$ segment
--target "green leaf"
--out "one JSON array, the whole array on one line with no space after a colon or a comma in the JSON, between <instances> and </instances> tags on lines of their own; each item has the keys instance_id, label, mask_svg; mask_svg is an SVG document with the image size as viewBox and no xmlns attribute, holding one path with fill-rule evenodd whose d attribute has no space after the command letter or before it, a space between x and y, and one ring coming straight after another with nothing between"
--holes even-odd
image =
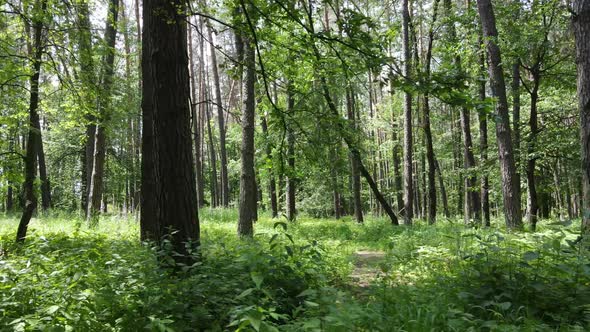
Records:
<instances>
[{"instance_id":1,"label":"green leaf","mask_svg":"<svg viewBox=\"0 0 590 332\"><path fill-rule=\"evenodd\" d=\"M253 288L249 288L245 290L237 296L237 299L241 299L251 294L255 289Z\"/></svg>"},{"instance_id":2,"label":"green leaf","mask_svg":"<svg viewBox=\"0 0 590 332\"><path fill-rule=\"evenodd\" d=\"M45 312L46 314L51 315L61 308L57 305L53 305L49 307L45 310Z\"/></svg>"},{"instance_id":3,"label":"green leaf","mask_svg":"<svg viewBox=\"0 0 590 332\"><path fill-rule=\"evenodd\" d=\"M264 277L261 273L257 272L251 272L250 274L251 278L255 284L257 289L260 289L262 283L264 279Z\"/></svg>"}]
</instances>

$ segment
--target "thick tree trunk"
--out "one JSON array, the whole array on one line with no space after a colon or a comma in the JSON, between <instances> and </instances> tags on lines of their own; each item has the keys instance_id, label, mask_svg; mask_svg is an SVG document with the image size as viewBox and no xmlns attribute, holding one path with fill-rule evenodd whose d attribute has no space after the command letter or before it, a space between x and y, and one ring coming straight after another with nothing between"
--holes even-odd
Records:
<instances>
[{"instance_id":1,"label":"thick tree trunk","mask_svg":"<svg viewBox=\"0 0 590 332\"><path fill-rule=\"evenodd\" d=\"M576 60L578 77L577 82L578 105L580 114L581 134L582 182L582 233L586 235L590 233L590 1L586 0L574 0L572 6L573 17L572 17L576 48Z\"/></svg>"},{"instance_id":2,"label":"thick tree trunk","mask_svg":"<svg viewBox=\"0 0 590 332\"><path fill-rule=\"evenodd\" d=\"M414 192L413 181L412 132L412 96L410 92L404 92L404 142L403 146L404 190L404 224L412 225ZM402 0L402 23L403 53L404 63L402 73L406 80L410 79L411 66L409 21L410 21L409 7L408 0Z\"/></svg>"},{"instance_id":3,"label":"thick tree trunk","mask_svg":"<svg viewBox=\"0 0 590 332\"><path fill-rule=\"evenodd\" d=\"M255 62L255 51L253 41L246 37L242 37L244 46L245 84L245 100L242 113L242 134L241 157L241 169L240 184L239 207L238 236L253 237L253 222L255 218L256 210L256 193L254 167L254 148L255 114L255 83L256 79Z\"/></svg>"},{"instance_id":4,"label":"thick tree trunk","mask_svg":"<svg viewBox=\"0 0 590 332\"><path fill-rule=\"evenodd\" d=\"M193 165L190 120L190 101L189 65L187 49L187 34L185 16L185 2L178 0L144 0L144 16L143 54L142 61L144 85L142 105L145 113L150 113L153 117L144 119L144 123L150 121L153 129L153 145L148 148L154 168L156 181L155 192L144 192L144 196L155 196L153 200L157 205L155 221L157 227L148 227L149 230L155 229L159 231L152 240L161 240L163 236L169 235L175 251L181 254L188 254L190 249L186 244L198 245L200 237L196 198L195 177ZM186 257L178 260L185 262L191 260ZM150 207L142 206L142 214L145 209Z\"/></svg>"},{"instance_id":5,"label":"thick tree trunk","mask_svg":"<svg viewBox=\"0 0 590 332\"><path fill-rule=\"evenodd\" d=\"M34 19L33 24L33 37L34 43L32 47L33 60L32 67L33 73L30 79L29 123L28 129L25 160L25 172L24 193L25 205L20 220L16 236L16 241L21 243L25 241L30 220L37 206L37 199L34 188L34 183L36 176L36 171L38 152L41 142L40 131L35 129L35 124L39 123L38 107L39 105L39 82L41 67L43 50L42 41L42 36L44 25L42 19L47 9L47 0L40 0L35 3L35 10L39 11L33 15Z\"/></svg>"},{"instance_id":6,"label":"thick tree trunk","mask_svg":"<svg viewBox=\"0 0 590 332\"><path fill-rule=\"evenodd\" d=\"M91 174L88 200L87 221L94 223L101 206L103 190L104 169L106 153L106 140L105 127L109 117L108 113L111 105L110 99L114 73L115 44L116 42L117 26L119 5L119 0L110 0L109 5L104 39L105 41L105 48L101 72L101 76L98 97L98 107L97 112L98 116L94 140L94 151L92 172Z\"/></svg>"},{"instance_id":7,"label":"thick tree trunk","mask_svg":"<svg viewBox=\"0 0 590 332\"><path fill-rule=\"evenodd\" d=\"M496 42L498 38L498 34L491 0L478 0L478 9L480 16L488 53L489 63L488 69L493 96L497 98L496 110L498 115L496 122L496 135L500 165L505 220L508 228L518 229L522 228L522 220L520 198L520 190L517 176L512 143L511 133L505 83L500 50Z\"/></svg>"},{"instance_id":8,"label":"thick tree trunk","mask_svg":"<svg viewBox=\"0 0 590 332\"><path fill-rule=\"evenodd\" d=\"M358 162L354 156L350 153L350 164L352 184L352 199L353 205L355 218L358 223L363 223L363 216L361 195L361 191L360 172ZM348 87L346 93L346 102L349 126L353 132L357 130L356 126L355 103L353 92L351 87Z\"/></svg>"},{"instance_id":9,"label":"thick tree trunk","mask_svg":"<svg viewBox=\"0 0 590 332\"><path fill-rule=\"evenodd\" d=\"M226 132L221 92L219 73L216 54L216 48L213 39L212 29L208 20L206 23L210 47L211 59L211 64L213 76L216 102L218 126L220 143L220 148L221 176L221 193L220 191L221 204L225 207L229 207L229 186L227 162L226 141Z\"/></svg>"}]
</instances>

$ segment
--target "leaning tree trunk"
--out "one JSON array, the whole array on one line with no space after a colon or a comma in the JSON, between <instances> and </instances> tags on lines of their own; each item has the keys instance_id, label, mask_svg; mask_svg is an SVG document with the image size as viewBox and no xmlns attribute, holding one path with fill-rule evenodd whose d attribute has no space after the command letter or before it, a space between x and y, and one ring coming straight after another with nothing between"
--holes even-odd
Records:
<instances>
[{"instance_id":1,"label":"leaning tree trunk","mask_svg":"<svg viewBox=\"0 0 590 332\"><path fill-rule=\"evenodd\" d=\"M152 163L154 173L144 175L155 175L156 188L144 188L143 196L149 196L157 207L155 218L151 219L156 225L149 225L145 231L159 231L151 236L152 240L160 241L164 236L168 236L175 251L183 255L188 254L191 249L187 244L198 246L200 238L193 160L190 121L190 101L189 65L187 49L186 4L180 0L144 0L144 25L142 67L144 83L143 88L142 106L145 114L151 115L144 122L151 122L152 146L145 146L149 150L144 152L144 159L148 153L146 163ZM150 207L142 206L142 220L146 209L150 211ZM191 260L186 257L178 260L185 262ZM144 189L156 189L152 192L148 192ZM148 199L141 202L147 203Z\"/></svg>"},{"instance_id":2,"label":"leaning tree trunk","mask_svg":"<svg viewBox=\"0 0 590 332\"><path fill-rule=\"evenodd\" d=\"M253 237L253 224L256 214L256 194L254 166L255 97L255 83L256 79L255 62L255 51L253 41L246 37L243 37L244 47L244 61L246 70L245 79L245 101L243 106L242 119L241 171L240 182L239 207L238 236Z\"/></svg>"},{"instance_id":3,"label":"leaning tree trunk","mask_svg":"<svg viewBox=\"0 0 590 332\"><path fill-rule=\"evenodd\" d=\"M44 26L42 20L47 8L47 0L41 0L34 5L39 12L34 14L33 31L33 59L32 67L33 73L30 79L29 123L28 129L25 160L25 173L24 192L25 206L17 230L16 241L21 243L25 241L26 236L29 223L34 211L37 206L37 199L34 188L34 184L36 176L36 171L38 151L41 141L40 131L36 130L34 125L39 123L39 116L38 112L39 100L39 82L43 51L42 40L42 35Z\"/></svg>"},{"instance_id":4,"label":"leaning tree trunk","mask_svg":"<svg viewBox=\"0 0 590 332\"><path fill-rule=\"evenodd\" d=\"M404 180L404 223L409 225L412 223L413 211L413 197L414 193L413 182L413 172L412 165L413 161L412 152L412 95L407 90L404 94L404 123L403 166L404 170L403 174ZM409 81L411 68L411 62L409 33L409 25L410 17L408 0L402 0L402 25L403 51L404 63L402 73L405 79Z\"/></svg>"},{"instance_id":5,"label":"leaning tree trunk","mask_svg":"<svg viewBox=\"0 0 590 332\"><path fill-rule=\"evenodd\" d=\"M98 121L94 135L94 151L92 173L90 180L87 214L87 220L93 223L98 222L96 218L101 206L103 190L104 170L106 151L106 138L105 127L111 102L110 103L111 87L113 82L115 49L119 4L119 0L110 0L105 31L105 46L101 77L101 82L98 95Z\"/></svg>"},{"instance_id":6,"label":"leaning tree trunk","mask_svg":"<svg viewBox=\"0 0 590 332\"><path fill-rule=\"evenodd\" d=\"M220 196L223 207L229 207L229 186L227 162L226 141L226 132L223 109L220 84L219 71L217 63L216 48L213 39L212 29L209 22L206 22L210 47L211 58L211 62L214 84L216 103L220 144L220 154L221 170L220 168L221 176L221 189Z\"/></svg>"},{"instance_id":7,"label":"leaning tree trunk","mask_svg":"<svg viewBox=\"0 0 590 332\"><path fill-rule=\"evenodd\" d=\"M508 104L506 94L506 87L502 65L500 49L496 43L498 36L493 8L491 0L478 0L478 9L482 25L484 36L486 40L489 63L488 69L491 87L493 96L497 98L496 109L498 116L496 123L496 135L500 165L505 220L508 228L517 229L522 228L522 220L520 198L520 193L514 157L509 119Z\"/></svg>"},{"instance_id":8,"label":"leaning tree trunk","mask_svg":"<svg viewBox=\"0 0 590 332\"><path fill-rule=\"evenodd\" d=\"M577 79L577 90L580 116L581 130L582 183L582 233L586 235L590 233L590 1L586 0L575 0L572 5L573 21L573 26L576 48L576 58L578 78Z\"/></svg>"}]
</instances>

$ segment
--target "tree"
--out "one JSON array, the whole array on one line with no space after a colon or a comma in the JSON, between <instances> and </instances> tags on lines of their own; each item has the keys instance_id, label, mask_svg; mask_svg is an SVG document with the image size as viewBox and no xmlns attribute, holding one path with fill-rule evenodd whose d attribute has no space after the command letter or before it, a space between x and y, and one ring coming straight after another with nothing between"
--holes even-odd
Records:
<instances>
[{"instance_id":1,"label":"tree","mask_svg":"<svg viewBox=\"0 0 590 332\"><path fill-rule=\"evenodd\" d=\"M413 214L413 199L414 194L413 181L412 132L412 94L407 90L404 94L404 121L403 129L404 133L403 156L404 198L404 222L411 225ZM403 60L404 62L402 74L406 80L410 80L411 65L410 44L410 33L409 31L410 17L408 0L402 0L402 36Z\"/></svg>"},{"instance_id":2,"label":"tree","mask_svg":"<svg viewBox=\"0 0 590 332\"><path fill-rule=\"evenodd\" d=\"M41 145L41 135L39 129L34 125L39 124L39 116L38 112L39 102L39 82L41 70L43 47L42 38L44 27L43 19L46 14L47 6L47 0L39 0L35 2L33 21L32 69L32 73L30 77L30 89L28 129L25 160L25 173L24 192L25 206L19 222L16 237L16 242L25 242L27 231L30 220L37 206L37 198L34 186L35 179L39 146Z\"/></svg>"},{"instance_id":3,"label":"tree","mask_svg":"<svg viewBox=\"0 0 590 332\"><path fill-rule=\"evenodd\" d=\"M224 207L229 207L229 185L227 161L226 142L226 132L221 92L219 72L215 45L213 39L212 29L210 23L206 22L210 47L211 59L211 63L213 75L215 94L215 102L217 110L218 126L220 143L219 147L221 167L221 202Z\"/></svg>"},{"instance_id":4,"label":"tree","mask_svg":"<svg viewBox=\"0 0 590 332\"><path fill-rule=\"evenodd\" d=\"M106 152L106 139L105 126L109 118L111 89L113 83L114 67L115 49L119 4L119 0L109 0L108 14L106 19L105 38L105 48L102 63L99 92L97 97L98 113L97 123L95 126L94 139L90 140L94 142L92 168L88 193L88 205L86 215L89 222L93 223L97 222L96 218L101 206L103 192L104 172Z\"/></svg>"},{"instance_id":5,"label":"tree","mask_svg":"<svg viewBox=\"0 0 590 332\"><path fill-rule=\"evenodd\" d=\"M575 0L572 4L572 18L576 49L577 79L578 106L580 114L581 135L582 183L582 233L586 235L590 233L590 1L586 0Z\"/></svg>"},{"instance_id":6,"label":"tree","mask_svg":"<svg viewBox=\"0 0 590 332\"><path fill-rule=\"evenodd\" d=\"M190 122L190 104L189 65L187 49L187 31L185 19L186 3L181 0L145 0L143 6L144 28L142 41L143 45L142 56L143 91L142 106L144 126L143 150L141 228L143 238L160 242L164 237L169 236L174 249L177 253L186 254L190 252L187 242L197 246L200 238L198 214L196 206L196 193Z\"/></svg>"},{"instance_id":7,"label":"tree","mask_svg":"<svg viewBox=\"0 0 590 332\"><path fill-rule=\"evenodd\" d=\"M477 4L487 49L489 63L488 68L491 89L494 97L496 97L496 110L497 114L496 125L496 135L500 165L505 222L508 228L522 228L522 223L520 203L520 190L517 178L516 167L514 157L509 120L508 104L506 94L506 88L501 58L500 50L497 43L498 35L493 8L491 0L478 0Z\"/></svg>"},{"instance_id":8,"label":"tree","mask_svg":"<svg viewBox=\"0 0 590 332\"><path fill-rule=\"evenodd\" d=\"M251 36L241 35L244 49L245 84L244 91L245 93L244 104L242 108L242 133L241 156L241 165L239 207L238 235L249 237L253 236L253 224L256 214L257 193L255 184L254 161L254 142L255 120L255 84L256 80L255 55L254 41ZM241 8L245 17L249 20L247 9L241 0Z\"/></svg>"}]
</instances>

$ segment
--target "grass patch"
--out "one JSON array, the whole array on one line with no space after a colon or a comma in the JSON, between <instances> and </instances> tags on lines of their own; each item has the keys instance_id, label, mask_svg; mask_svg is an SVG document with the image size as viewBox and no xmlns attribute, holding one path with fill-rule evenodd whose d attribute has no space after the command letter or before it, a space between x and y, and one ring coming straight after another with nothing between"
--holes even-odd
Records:
<instances>
[{"instance_id":1,"label":"grass patch","mask_svg":"<svg viewBox=\"0 0 590 332\"><path fill-rule=\"evenodd\" d=\"M202 225L202 261L173 274L156 263L166 252L138 243L139 228L136 219L117 216L104 216L96 229L88 229L76 215L50 215L32 221L25 246L13 245L17 221L14 216L0 219L0 331L196 331L250 330L263 331L498 331L547 330L580 331L590 329L590 255L583 243L575 242L580 225L542 225L538 233L507 233L500 228L476 229L444 221L432 227L419 222L411 227L393 227L383 219L370 218L361 226L348 219L335 220L300 217L295 224L282 223L263 215L255 227L257 236L252 240L238 240L236 233L237 211L205 208L200 213ZM368 266L376 277L361 289L350 279L355 265L355 252L361 250L383 251L386 257Z\"/></svg>"}]
</instances>

